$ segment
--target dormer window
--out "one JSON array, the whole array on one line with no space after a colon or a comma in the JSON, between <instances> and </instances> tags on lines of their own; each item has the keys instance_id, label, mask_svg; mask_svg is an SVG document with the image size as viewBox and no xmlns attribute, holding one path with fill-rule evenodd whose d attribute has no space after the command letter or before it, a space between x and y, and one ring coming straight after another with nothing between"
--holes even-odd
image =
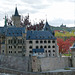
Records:
<instances>
[{"instance_id":1,"label":"dormer window","mask_svg":"<svg viewBox=\"0 0 75 75\"><path fill-rule=\"evenodd\" d=\"M48 30L48 28L45 29Z\"/></svg>"},{"instance_id":2,"label":"dormer window","mask_svg":"<svg viewBox=\"0 0 75 75\"><path fill-rule=\"evenodd\" d=\"M30 38L30 37L31 36L27 37Z\"/></svg>"}]
</instances>

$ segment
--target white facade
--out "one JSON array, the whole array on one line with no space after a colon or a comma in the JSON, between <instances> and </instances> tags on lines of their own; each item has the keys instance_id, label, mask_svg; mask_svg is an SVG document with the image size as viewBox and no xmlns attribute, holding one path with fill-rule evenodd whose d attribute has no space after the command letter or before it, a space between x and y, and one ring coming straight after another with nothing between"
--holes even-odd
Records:
<instances>
[{"instance_id":1,"label":"white facade","mask_svg":"<svg viewBox=\"0 0 75 75\"><path fill-rule=\"evenodd\" d=\"M43 55L42 57L46 56L44 57L57 57L58 55L57 51L58 53L57 48L57 40L26 40L26 56L32 55L32 49L37 49L44 48L44 53L38 53L39 56L40 54ZM36 54L37 54L37 53L36 52Z\"/></svg>"}]
</instances>

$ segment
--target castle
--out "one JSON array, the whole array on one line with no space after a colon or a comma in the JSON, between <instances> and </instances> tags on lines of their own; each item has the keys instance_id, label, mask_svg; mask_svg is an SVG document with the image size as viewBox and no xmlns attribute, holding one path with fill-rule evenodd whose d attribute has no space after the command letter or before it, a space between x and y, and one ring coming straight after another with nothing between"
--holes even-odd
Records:
<instances>
[{"instance_id":1,"label":"castle","mask_svg":"<svg viewBox=\"0 0 75 75\"><path fill-rule=\"evenodd\" d=\"M1 54L12 55L23 56L21 55L26 56L32 56L33 53L35 53L38 55L36 56L43 57L56 57L58 56L57 41L54 35L54 33L52 33L52 32L49 25L47 21L46 21L45 25L43 29L39 31L37 30L34 31L30 30L32 31L28 30L27 32L27 27L20 27L20 16L18 12L17 8L16 6L15 13L12 17L12 20L14 25L10 26L7 25L6 20L6 16L5 19L5 25L4 27L0 27L1 41Z\"/></svg>"},{"instance_id":2,"label":"castle","mask_svg":"<svg viewBox=\"0 0 75 75\"><path fill-rule=\"evenodd\" d=\"M6 15L5 18L5 23L4 27L0 27L0 53L3 55L19 56L30 57L32 57L31 63L33 64L31 65L32 67L33 72L39 71L43 70L41 71L51 70L63 68L68 67L70 67L70 61L68 57L63 57L65 58L59 57L59 49L57 45L57 40L53 32L52 32L48 23L46 19L46 22L43 28L44 29L37 31L39 30L32 31L34 30L27 30L27 26L23 27L20 27L21 14L20 16L17 9L17 6L15 9L15 14L13 15L12 16L13 25L9 26L7 24L6 19ZM75 68L74 60L75 62L75 58L73 58L73 64ZM75 55L74 53L73 56Z\"/></svg>"}]
</instances>

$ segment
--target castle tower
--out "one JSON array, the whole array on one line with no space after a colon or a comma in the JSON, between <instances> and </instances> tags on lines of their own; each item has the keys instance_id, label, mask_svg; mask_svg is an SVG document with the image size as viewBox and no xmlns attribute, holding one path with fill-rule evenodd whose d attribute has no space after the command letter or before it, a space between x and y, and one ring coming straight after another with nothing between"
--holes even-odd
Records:
<instances>
[{"instance_id":1,"label":"castle tower","mask_svg":"<svg viewBox=\"0 0 75 75\"><path fill-rule=\"evenodd\" d=\"M75 66L75 42L71 48L72 60L72 64L74 68Z\"/></svg>"},{"instance_id":2,"label":"castle tower","mask_svg":"<svg viewBox=\"0 0 75 75\"><path fill-rule=\"evenodd\" d=\"M17 8L16 6L14 15L12 15L12 19L13 23L16 27L20 27L20 21L21 17L18 12Z\"/></svg>"},{"instance_id":3,"label":"castle tower","mask_svg":"<svg viewBox=\"0 0 75 75\"><path fill-rule=\"evenodd\" d=\"M38 67L37 62L37 58L36 54L33 54L32 59L32 71L34 72L38 72Z\"/></svg>"}]
</instances>

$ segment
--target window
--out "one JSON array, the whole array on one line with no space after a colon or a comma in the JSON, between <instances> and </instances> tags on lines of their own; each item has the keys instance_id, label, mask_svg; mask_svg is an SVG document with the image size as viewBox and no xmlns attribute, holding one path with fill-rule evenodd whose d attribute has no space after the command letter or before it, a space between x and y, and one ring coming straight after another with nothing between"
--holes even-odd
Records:
<instances>
[{"instance_id":1,"label":"window","mask_svg":"<svg viewBox=\"0 0 75 75\"><path fill-rule=\"evenodd\" d=\"M18 51L18 53L22 53L22 51Z\"/></svg>"},{"instance_id":2,"label":"window","mask_svg":"<svg viewBox=\"0 0 75 75\"><path fill-rule=\"evenodd\" d=\"M47 43L46 39L44 42L45 43Z\"/></svg>"},{"instance_id":3,"label":"window","mask_svg":"<svg viewBox=\"0 0 75 75\"><path fill-rule=\"evenodd\" d=\"M11 42L11 40L8 40L8 44L12 43Z\"/></svg>"},{"instance_id":4,"label":"window","mask_svg":"<svg viewBox=\"0 0 75 75\"><path fill-rule=\"evenodd\" d=\"M48 43L51 43L50 39L49 41L48 39Z\"/></svg>"},{"instance_id":5,"label":"window","mask_svg":"<svg viewBox=\"0 0 75 75\"><path fill-rule=\"evenodd\" d=\"M32 46L28 47L31 49L32 49Z\"/></svg>"},{"instance_id":6,"label":"window","mask_svg":"<svg viewBox=\"0 0 75 75\"><path fill-rule=\"evenodd\" d=\"M32 61L35 62L35 60Z\"/></svg>"},{"instance_id":7,"label":"window","mask_svg":"<svg viewBox=\"0 0 75 75\"><path fill-rule=\"evenodd\" d=\"M38 41L35 42L38 43Z\"/></svg>"},{"instance_id":8,"label":"window","mask_svg":"<svg viewBox=\"0 0 75 75\"><path fill-rule=\"evenodd\" d=\"M55 52L55 50L52 51Z\"/></svg>"},{"instance_id":9,"label":"window","mask_svg":"<svg viewBox=\"0 0 75 75\"><path fill-rule=\"evenodd\" d=\"M22 47L25 49L25 46Z\"/></svg>"},{"instance_id":10,"label":"window","mask_svg":"<svg viewBox=\"0 0 75 75\"><path fill-rule=\"evenodd\" d=\"M50 54L49 55L50 57Z\"/></svg>"},{"instance_id":11,"label":"window","mask_svg":"<svg viewBox=\"0 0 75 75\"><path fill-rule=\"evenodd\" d=\"M16 43L16 40L14 40L14 43Z\"/></svg>"},{"instance_id":12,"label":"window","mask_svg":"<svg viewBox=\"0 0 75 75\"><path fill-rule=\"evenodd\" d=\"M53 55L54 57L54 54Z\"/></svg>"},{"instance_id":13,"label":"window","mask_svg":"<svg viewBox=\"0 0 75 75\"><path fill-rule=\"evenodd\" d=\"M29 53L32 53L32 51L29 51Z\"/></svg>"},{"instance_id":14,"label":"window","mask_svg":"<svg viewBox=\"0 0 75 75\"><path fill-rule=\"evenodd\" d=\"M52 43L55 43L55 40L53 40Z\"/></svg>"},{"instance_id":15,"label":"window","mask_svg":"<svg viewBox=\"0 0 75 75\"><path fill-rule=\"evenodd\" d=\"M9 48L10 50L10 45Z\"/></svg>"},{"instance_id":16,"label":"window","mask_svg":"<svg viewBox=\"0 0 75 75\"><path fill-rule=\"evenodd\" d=\"M1 51L4 53L4 50Z\"/></svg>"},{"instance_id":17,"label":"window","mask_svg":"<svg viewBox=\"0 0 75 75\"><path fill-rule=\"evenodd\" d=\"M11 43L12 45L12 41L11 39Z\"/></svg>"},{"instance_id":18,"label":"window","mask_svg":"<svg viewBox=\"0 0 75 75\"><path fill-rule=\"evenodd\" d=\"M11 52L12 54L12 51Z\"/></svg>"},{"instance_id":19,"label":"window","mask_svg":"<svg viewBox=\"0 0 75 75\"><path fill-rule=\"evenodd\" d=\"M50 44L48 47L49 48L51 48Z\"/></svg>"},{"instance_id":20,"label":"window","mask_svg":"<svg viewBox=\"0 0 75 75\"><path fill-rule=\"evenodd\" d=\"M22 46L18 46L18 48L22 48Z\"/></svg>"},{"instance_id":21,"label":"window","mask_svg":"<svg viewBox=\"0 0 75 75\"><path fill-rule=\"evenodd\" d=\"M55 48L54 44L52 47L53 48Z\"/></svg>"},{"instance_id":22,"label":"window","mask_svg":"<svg viewBox=\"0 0 75 75\"><path fill-rule=\"evenodd\" d=\"M46 44L44 47L45 48L47 48Z\"/></svg>"},{"instance_id":23,"label":"window","mask_svg":"<svg viewBox=\"0 0 75 75\"><path fill-rule=\"evenodd\" d=\"M22 39L19 40L21 45L22 42Z\"/></svg>"},{"instance_id":24,"label":"window","mask_svg":"<svg viewBox=\"0 0 75 75\"><path fill-rule=\"evenodd\" d=\"M45 52L47 53L47 49Z\"/></svg>"},{"instance_id":25,"label":"window","mask_svg":"<svg viewBox=\"0 0 75 75\"><path fill-rule=\"evenodd\" d=\"M42 39L40 42L41 43L43 43Z\"/></svg>"},{"instance_id":26,"label":"window","mask_svg":"<svg viewBox=\"0 0 75 75\"><path fill-rule=\"evenodd\" d=\"M48 52L51 52L49 49Z\"/></svg>"},{"instance_id":27,"label":"window","mask_svg":"<svg viewBox=\"0 0 75 75\"><path fill-rule=\"evenodd\" d=\"M27 37L30 38L30 36Z\"/></svg>"},{"instance_id":28,"label":"window","mask_svg":"<svg viewBox=\"0 0 75 75\"><path fill-rule=\"evenodd\" d=\"M37 49L40 47L36 46L36 50Z\"/></svg>"},{"instance_id":29,"label":"window","mask_svg":"<svg viewBox=\"0 0 75 75\"><path fill-rule=\"evenodd\" d=\"M16 46L13 47L16 48Z\"/></svg>"},{"instance_id":30,"label":"window","mask_svg":"<svg viewBox=\"0 0 75 75\"><path fill-rule=\"evenodd\" d=\"M12 46L11 47L12 49Z\"/></svg>"},{"instance_id":31,"label":"window","mask_svg":"<svg viewBox=\"0 0 75 75\"><path fill-rule=\"evenodd\" d=\"M21 44L22 43L22 39L18 39L18 43Z\"/></svg>"},{"instance_id":32,"label":"window","mask_svg":"<svg viewBox=\"0 0 75 75\"><path fill-rule=\"evenodd\" d=\"M32 44L32 41L29 41L30 44Z\"/></svg>"},{"instance_id":33,"label":"window","mask_svg":"<svg viewBox=\"0 0 75 75\"><path fill-rule=\"evenodd\" d=\"M16 51L13 52L16 53Z\"/></svg>"},{"instance_id":34,"label":"window","mask_svg":"<svg viewBox=\"0 0 75 75\"><path fill-rule=\"evenodd\" d=\"M43 46L40 46L40 48L43 48Z\"/></svg>"},{"instance_id":35,"label":"window","mask_svg":"<svg viewBox=\"0 0 75 75\"><path fill-rule=\"evenodd\" d=\"M10 51L9 52L10 54Z\"/></svg>"}]
</instances>

